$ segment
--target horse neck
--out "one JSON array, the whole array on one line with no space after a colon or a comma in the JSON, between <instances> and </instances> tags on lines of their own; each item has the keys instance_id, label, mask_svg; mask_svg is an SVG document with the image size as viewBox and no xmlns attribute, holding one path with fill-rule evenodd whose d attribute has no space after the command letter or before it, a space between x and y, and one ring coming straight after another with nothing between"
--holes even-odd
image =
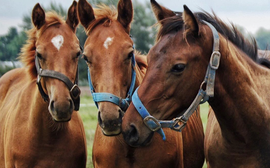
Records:
<instances>
[{"instance_id":1,"label":"horse neck","mask_svg":"<svg viewBox=\"0 0 270 168\"><path fill-rule=\"evenodd\" d=\"M210 98L209 102L215 113L223 134L232 135L231 137L235 138L235 135L239 135L240 138L244 138L248 136L257 136L251 133L255 133L268 123L269 119L269 101L270 103L269 91L267 88L267 76L270 76L269 71L259 66L241 51L223 38L222 37L220 48L221 55L220 66L216 73L215 92L214 98Z\"/></svg>"}]
</instances>

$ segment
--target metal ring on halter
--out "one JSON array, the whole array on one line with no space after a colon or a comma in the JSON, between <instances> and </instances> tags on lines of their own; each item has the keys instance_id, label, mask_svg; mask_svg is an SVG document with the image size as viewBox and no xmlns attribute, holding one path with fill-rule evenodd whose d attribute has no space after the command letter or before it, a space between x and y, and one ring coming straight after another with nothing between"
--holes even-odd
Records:
<instances>
[{"instance_id":1,"label":"metal ring on halter","mask_svg":"<svg viewBox=\"0 0 270 168\"><path fill-rule=\"evenodd\" d=\"M77 84L74 84L70 91L70 94L73 99L76 99L80 96L81 92Z\"/></svg>"},{"instance_id":2,"label":"metal ring on halter","mask_svg":"<svg viewBox=\"0 0 270 168\"><path fill-rule=\"evenodd\" d=\"M143 121L148 128L152 131L154 132L160 129L161 127L161 125L157 119L152 116L148 116L144 118ZM149 122L152 121L155 123L150 125ZM154 128L151 126L156 126Z\"/></svg>"},{"instance_id":3,"label":"metal ring on halter","mask_svg":"<svg viewBox=\"0 0 270 168\"><path fill-rule=\"evenodd\" d=\"M174 123L171 129L173 129L173 130L181 132L184 127L185 127L187 123L188 122L184 120L183 121L182 116L178 118L176 118L174 119Z\"/></svg>"}]
</instances>

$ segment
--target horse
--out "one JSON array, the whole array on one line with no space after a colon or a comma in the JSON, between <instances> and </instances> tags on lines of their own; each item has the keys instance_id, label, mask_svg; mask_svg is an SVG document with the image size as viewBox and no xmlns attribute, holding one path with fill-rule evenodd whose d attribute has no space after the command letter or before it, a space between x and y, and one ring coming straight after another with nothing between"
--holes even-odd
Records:
<instances>
[{"instance_id":1,"label":"horse","mask_svg":"<svg viewBox=\"0 0 270 168\"><path fill-rule=\"evenodd\" d=\"M270 167L270 162L269 158L270 154L270 127L269 123L270 117L269 109L270 101L269 91L268 87L270 83L269 77L270 73L269 69L256 63L257 51L256 40L249 41L239 32L235 26L226 24L216 16L205 12L193 13L188 7L184 5L184 10L181 15L166 18L160 22L160 28L157 37L158 41L149 52L148 57L148 68L145 76L138 90L133 94L137 96L132 99L133 103L126 112L125 116L122 123L123 134L127 143L130 139L138 138L137 144L140 145L151 136L152 132L137 111L139 107L147 109L157 123L161 123L159 119L163 120L177 117L177 123L173 120L165 121L181 125L188 120L190 114L190 110L201 103L207 101L213 110L209 115L207 125L205 137L205 154L207 167ZM176 109L182 111L181 116L177 116ZM141 104L137 103L140 99Z\"/></svg>"},{"instance_id":2,"label":"horse","mask_svg":"<svg viewBox=\"0 0 270 168\"><path fill-rule=\"evenodd\" d=\"M19 59L24 65L23 67L9 71L0 78L0 163L1 167L11 168L16 167L28 168L29 167L75 167L82 168L86 167L86 142L84 129L82 121L77 111L79 108L80 91L77 85L78 75L78 58L81 54L79 43L75 33L79 21L77 15L77 3L75 0L68 10L67 20L65 20L53 12L49 12L45 13L41 6L37 3L32 10L32 18L33 28L29 30L27 43L22 47Z\"/></svg>"},{"instance_id":3,"label":"horse","mask_svg":"<svg viewBox=\"0 0 270 168\"><path fill-rule=\"evenodd\" d=\"M121 134L121 120L127 107L104 98L108 95L117 99L128 100L129 93L133 93L133 89L129 88L136 88L141 83L147 68L146 56L140 55L133 47L133 42L130 36L130 28L133 16L133 9L131 0L119 0L117 10L104 5L94 9L86 0L80 0L78 6L78 13L80 22L84 27L88 36L84 46L84 51L83 56L89 68L89 83L93 98L97 105L98 109L98 123L95 134L92 156L94 167L152 167L162 168L165 167L202 167L204 161L203 144L204 137L201 119L196 115L192 116L191 123L189 123L185 131L176 133L171 129L164 130L167 136L167 140L163 141L156 133L154 137L151 143L145 144L143 147L135 148L126 144ZM136 73L134 87L131 87L134 78L133 68ZM97 97L102 95L103 99ZM192 133L197 133L192 136Z\"/></svg>"}]
</instances>

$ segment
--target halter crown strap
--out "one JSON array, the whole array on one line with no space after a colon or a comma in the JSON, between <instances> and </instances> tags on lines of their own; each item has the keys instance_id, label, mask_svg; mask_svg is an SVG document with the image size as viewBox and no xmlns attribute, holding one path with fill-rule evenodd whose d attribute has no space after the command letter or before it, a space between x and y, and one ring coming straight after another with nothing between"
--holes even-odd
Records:
<instances>
[{"instance_id":1,"label":"halter crown strap","mask_svg":"<svg viewBox=\"0 0 270 168\"><path fill-rule=\"evenodd\" d=\"M38 59L36 55L35 60L35 64L38 75L37 82L38 87L41 94L41 95L45 101L48 101L49 97L48 96L44 91L40 82L42 76L43 77L47 77L54 78L60 80L65 83L68 88L70 92L70 94L75 106L74 110L78 111L79 110L80 100L80 94L81 92L78 86L78 66L76 75L75 84L74 84L70 81L68 77L63 74L62 73L50 70L45 70L41 68Z\"/></svg>"},{"instance_id":2,"label":"halter crown strap","mask_svg":"<svg viewBox=\"0 0 270 168\"><path fill-rule=\"evenodd\" d=\"M136 78L136 72L134 68L135 68L136 61L135 60L135 56L133 53L132 60L132 78L130 87L128 91L127 96L125 99L123 99L113 94L109 93L99 92L101 93L95 93L95 91L92 82L90 73L88 68L88 80L91 93L93 97L93 99L97 108L99 108L98 106L98 102L109 102L113 103L117 105L122 109L120 110L126 111L128 107L130 102L131 102L131 96L134 90Z\"/></svg>"},{"instance_id":3,"label":"halter crown strap","mask_svg":"<svg viewBox=\"0 0 270 168\"><path fill-rule=\"evenodd\" d=\"M170 128L176 131L177 131L181 132L182 130L185 126L190 116L192 115L199 105L207 101L208 101L209 97L213 97L214 95L214 91L215 73L219 66L220 60L221 55L219 51L219 36L217 30L209 23L205 21L203 22L208 25L211 29L212 30L214 43L213 44L213 49L204 80L201 85L200 89L197 94L191 105L189 107L183 114L183 115L172 120L158 120L152 116L150 114L142 103L139 97L137 92L139 87L136 89L132 97L132 101L136 109L143 119L145 125L152 131L156 131L161 135L163 140L167 139L166 138L162 128ZM206 85L206 91L202 88L205 83Z\"/></svg>"}]
</instances>

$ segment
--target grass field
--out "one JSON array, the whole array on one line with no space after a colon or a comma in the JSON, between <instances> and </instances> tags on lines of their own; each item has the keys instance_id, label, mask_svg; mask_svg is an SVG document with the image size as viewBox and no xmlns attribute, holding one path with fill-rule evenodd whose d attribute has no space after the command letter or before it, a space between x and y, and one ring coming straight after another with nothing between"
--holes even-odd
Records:
<instances>
[{"instance_id":1,"label":"grass field","mask_svg":"<svg viewBox=\"0 0 270 168\"><path fill-rule=\"evenodd\" d=\"M81 99L81 103L80 110L79 112L82 118L84 125L86 134L87 144L87 150L88 154L87 163L87 168L93 168L92 161L92 146L94 138L95 131L97 124L97 110L96 106L95 106L91 96L83 96ZM207 119L208 109L208 104L204 103L206 104L201 105L201 116L203 123L205 129ZM204 167L205 168L206 168L205 164Z\"/></svg>"}]
</instances>

